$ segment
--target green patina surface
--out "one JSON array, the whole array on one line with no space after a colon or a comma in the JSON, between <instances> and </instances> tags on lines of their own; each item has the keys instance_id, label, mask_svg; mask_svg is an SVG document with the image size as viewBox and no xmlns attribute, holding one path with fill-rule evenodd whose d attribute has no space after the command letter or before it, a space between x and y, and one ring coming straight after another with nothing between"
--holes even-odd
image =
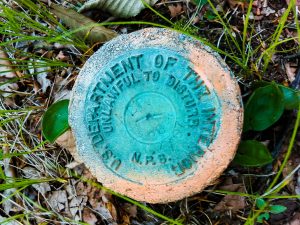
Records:
<instances>
[{"instance_id":1,"label":"green patina surface","mask_svg":"<svg viewBox=\"0 0 300 225\"><path fill-rule=\"evenodd\" d=\"M161 183L172 183L191 175L197 170L197 160L206 153L218 134L221 120L221 105L215 91L209 88L206 81L201 79L202 74L197 74L189 60L183 57L177 52L163 48L148 47L129 51L112 60L94 76L85 98L85 111L84 115L85 125L84 129L91 141L93 148L98 154L105 166L118 176L135 183L141 183L138 177L149 177L153 175L162 177Z\"/></svg>"}]
</instances>

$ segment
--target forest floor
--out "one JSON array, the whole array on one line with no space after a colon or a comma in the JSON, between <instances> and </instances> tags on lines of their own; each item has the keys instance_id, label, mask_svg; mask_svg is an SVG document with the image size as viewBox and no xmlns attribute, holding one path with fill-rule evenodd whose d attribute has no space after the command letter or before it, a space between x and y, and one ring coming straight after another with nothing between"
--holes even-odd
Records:
<instances>
[{"instance_id":1,"label":"forest floor","mask_svg":"<svg viewBox=\"0 0 300 225\"><path fill-rule=\"evenodd\" d=\"M297 133L290 157L285 157L289 148L298 110L287 110L276 124L261 132L248 132L242 135L242 140L255 139L268 147L274 160L267 165L258 167L244 167L231 164L219 178L202 192L174 203L162 204L151 204L130 202L103 189L96 181L84 165L76 162L67 150L58 145L47 142L42 136L41 125L42 116L48 107L54 102L69 96L79 71L90 56L104 44L96 41L85 42L83 37L63 35L69 28L76 29L77 25L71 22L67 12L62 16L50 9L48 2L70 9L78 9L85 1L65 0L42 1L2 0L0 4L0 167L0 224L14 225L19 224L123 224L145 225L164 224L198 224L230 225L241 224L256 224L259 214L267 213L263 224L272 224L300 225L300 134ZM120 34L132 32L150 26L146 24L135 24L131 21L144 21L166 26L197 36L216 47L238 80L245 102L253 90L251 84L258 80L270 81L299 90L300 84L300 28L298 22L300 15L300 2L295 2L296 6L289 7L289 0L266 0L244 1L232 0L214 1L201 5L198 1L182 0L172 1L162 0L154 3L153 8L158 14L147 8L134 18L120 19L112 16L108 13L93 9L86 11L82 14L97 22L120 22L105 27ZM280 213L273 213L267 208L260 210L257 201L263 195L267 204L285 206L286 210ZM268 188L283 164L283 170L271 195ZM168 222L162 216L169 218Z\"/></svg>"}]
</instances>

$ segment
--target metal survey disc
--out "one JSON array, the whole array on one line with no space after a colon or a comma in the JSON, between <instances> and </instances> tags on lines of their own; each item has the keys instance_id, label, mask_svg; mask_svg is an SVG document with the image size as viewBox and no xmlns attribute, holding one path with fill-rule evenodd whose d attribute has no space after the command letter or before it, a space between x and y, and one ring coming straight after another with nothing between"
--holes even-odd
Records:
<instances>
[{"instance_id":1,"label":"metal survey disc","mask_svg":"<svg viewBox=\"0 0 300 225\"><path fill-rule=\"evenodd\" d=\"M218 55L198 41L173 31L162 29L151 28L125 35L121 35L107 43L92 56L83 67L74 87L69 110L69 121L76 141L77 151L75 157L84 162L98 180L111 189L135 199L152 203L174 201L198 192L208 185L221 174L234 156L240 137L242 126L242 108L239 88L228 68Z\"/></svg>"}]
</instances>

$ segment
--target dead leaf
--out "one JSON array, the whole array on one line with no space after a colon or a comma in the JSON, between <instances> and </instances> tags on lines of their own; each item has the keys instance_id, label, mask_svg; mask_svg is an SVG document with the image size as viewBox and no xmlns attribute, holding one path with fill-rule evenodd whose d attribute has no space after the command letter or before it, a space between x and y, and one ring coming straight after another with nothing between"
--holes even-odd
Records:
<instances>
[{"instance_id":1,"label":"dead leaf","mask_svg":"<svg viewBox=\"0 0 300 225\"><path fill-rule=\"evenodd\" d=\"M145 7L141 0L88 0L79 10L79 12L81 12L93 9L97 9L111 13L112 15L117 17L126 18L135 16L140 13L141 10L145 8ZM145 2L151 6L155 4L158 0L145 0Z\"/></svg>"},{"instance_id":2,"label":"dead leaf","mask_svg":"<svg viewBox=\"0 0 300 225\"><path fill-rule=\"evenodd\" d=\"M130 225L131 224L130 217L127 215L123 215L122 218L123 223L120 225Z\"/></svg>"},{"instance_id":3,"label":"dead leaf","mask_svg":"<svg viewBox=\"0 0 300 225\"><path fill-rule=\"evenodd\" d=\"M65 167L69 169L73 169L81 165L82 165L82 163L75 161L73 161L71 162L65 166Z\"/></svg>"},{"instance_id":4,"label":"dead leaf","mask_svg":"<svg viewBox=\"0 0 300 225\"><path fill-rule=\"evenodd\" d=\"M102 219L106 221L110 224L112 225L116 225L117 217L117 212L115 207L110 200L111 200L111 195L96 187L82 182L78 182L76 186L76 191L77 195L87 196L88 198L88 202L93 210L98 212ZM89 171L86 169L83 175L86 179L91 179L93 178Z\"/></svg>"},{"instance_id":5,"label":"dead leaf","mask_svg":"<svg viewBox=\"0 0 300 225\"><path fill-rule=\"evenodd\" d=\"M38 82L41 86L42 92L45 93L47 89L47 88L51 86L51 81L47 78L48 74L48 70L49 71L52 69L49 67L46 67L42 68L36 68L37 75L36 77ZM43 62L41 61L39 60L39 62Z\"/></svg>"},{"instance_id":6,"label":"dead leaf","mask_svg":"<svg viewBox=\"0 0 300 225\"><path fill-rule=\"evenodd\" d=\"M49 203L49 204L53 210L57 210L55 211L59 212L63 210L68 208L68 203L67 194L65 190L60 190L58 191L54 191L50 194L48 199Z\"/></svg>"},{"instance_id":7,"label":"dead leaf","mask_svg":"<svg viewBox=\"0 0 300 225\"><path fill-rule=\"evenodd\" d=\"M276 11L269 7L265 7L267 8L263 8L263 10L261 12L262 15L269 16L270 14L274 14Z\"/></svg>"},{"instance_id":8,"label":"dead leaf","mask_svg":"<svg viewBox=\"0 0 300 225\"><path fill-rule=\"evenodd\" d=\"M51 69L49 66L43 66L47 64L47 63L41 60L31 60L30 64L29 62L28 65L28 70L30 74L35 75L36 79L38 83L39 84L35 83L35 90L36 92L40 90L41 89L43 93L45 93L47 89L47 88L51 86L51 81L47 78L48 74L48 73Z\"/></svg>"},{"instance_id":9,"label":"dead leaf","mask_svg":"<svg viewBox=\"0 0 300 225\"><path fill-rule=\"evenodd\" d=\"M286 70L286 74L288 78L289 81L292 82L295 80L295 76L297 68L293 67L292 68L289 62L288 62L284 64Z\"/></svg>"},{"instance_id":10,"label":"dead leaf","mask_svg":"<svg viewBox=\"0 0 300 225\"><path fill-rule=\"evenodd\" d=\"M87 201L87 196L74 196L71 200L69 204L69 209L72 216L75 217L77 213L77 212L81 212L86 205Z\"/></svg>"},{"instance_id":11,"label":"dead leaf","mask_svg":"<svg viewBox=\"0 0 300 225\"><path fill-rule=\"evenodd\" d=\"M239 0L227 0L228 3L231 9L236 9L234 8L239 7L243 10L241 11L244 12L244 9L248 7L248 3L245 1L246 2Z\"/></svg>"},{"instance_id":12,"label":"dead leaf","mask_svg":"<svg viewBox=\"0 0 300 225\"><path fill-rule=\"evenodd\" d=\"M83 220L84 222L89 224L90 225L95 225L98 220L94 213L89 209L88 208L84 208L83 213Z\"/></svg>"},{"instance_id":13,"label":"dead leaf","mask_svg":"<svg viewBox=\"0 0 300 225\"><path fill-rule=\"evenodd\" d=\"M109 211L114 221L117 221L118 219L118 217L116 209L114 205L110 202L109 202L105 204L106 207Z\"/></svg>"},{"instance_id":14,"label":"dead leaf","mask_svg":"<svg viewBox=\"0 0 300 225\"><path fill-rule=\"evenodd\" d=\"M3 171L6 177L16 178L16 174L13 165L11 165L11 158L7 157L9 158L4 158L2 161L2 166L3 164L4 169ZM15 206L15 204L13 204L13 201L3 201L1 205L4 212L8 215L9 215L11 211L19 211L14 208ZM8 198L15 200L13 194L18 190L15 188L11 188L3 191L3 199ZM9 150L8 146L3 146L3 154L9 154L10 152L10 148ZM13 179L11 182L8 178L7 180L6 183L13 182ZM4 137L4 144L6 140L7 141L6 137L5 139ZM1 163L0 165L1 167Z\"/></svg>"},{"instance_id":15,"label":"dead leaf","mask_svg":"<svg viewBox=\"0 0 300 225\"><path fill-rule=\"evenodd\" d=\"M136 217L137 215L137 206L129 203L125 203L124 206L124 210L128 213L130 217Z\"/></svg>"},{"instance_id":16,"label":"dead leaf","mask_svg":"<svg viewBox=\"0 0 300 225\"><path fill-rule=\"evenodd\" d=\"M225 211L230 210L234 212L245 208L246 206L246 202L245 197L237 195L227 195L215 206L214 210L219 211ZM230 178L225 181L225 185L218 188L221 190L233 192L244 192L245 189L243 184L233 184L232 179Z\"/></svg>"},{"instance_id":17,"label":"dead leaf","mask_svg":"<svg viewBox=\"0 0 300 225\"><path fill-rule=\"evenodd\" d=\"M89 42L93 44L94 43L102 43L107 41L117 36L116 32L112 30L99 25L95 22L87 17L71 9L67 9L61 6L55 4L51 4L51 12L61 19L63 23L71 29L80 29L74 34L80 38L85 39Z\"/></svg>"},{"instance_id":18,"label":"dead leaf","mask_svg":"<svg viewBox=\"0 0 300 225\"><path fill-rule=\"evenodd\" d=\"M182 10L182 6L181 4L177 4L175 5L168 5L169 10L172 18L177 16L181 14Z\"/></svg>"},{"instance_id":19,"label":"dead leaf","mask_svg":"<svg viewBox=\"0 0 300 225\"><path fill-rule=\"evenodd\" d=\"M23 168L22 171L24 173L24 177L32 179L41 178L41 176L37 170L33 167L27 166ZM32 187L36 189L36 190L44 196L47 192L51 191L51 187L50 187L49 183L45 182L37 184L33 184Z\"/></svg>"},{"instance_id":20,"label":"dead leaf","mask_svg":"<svg viewBox=\"0 0 300 225\"><path fill-rule=\"evenodd\" d=\"M70 99L71 93L71 91L67 89L63 89L54 93L54 102L66 99Z\"/></svg>"},{"instance_id":21,"label":"dead leaf","mask_svg":"<svg viewBox=\"0 0 300 225\"><path fill-rule=\"evenodd\" d=\"M214 210L219 211L225 211L230 210L234 212L238 211L239 210L244 209L246 205L245 201L245 197L240 196L236 195L227 195L222 199L222 201L220 202L215 206Z\"/></svg>"},{"instance_id":22,"label":"dead leaf","mask_svg":"<svg viewBox=\"0 0 300 225\"><path fill-rule=\"evenodd\" d=\"M69 57L65 55L63 51L59 51L58 55L55 57L56 59L61 61L65 62L69 60Z\"/></svg>"},{"instance_id":23,"label":"dead leaf","mask_svg":"<svg viewBox=\"0 0 300 225\"><path fill-rule=\"evenodd\" d=\"M12 70L11 64L7 55L0 47L0 83L5 82L12 78L14 78L16 77L16 73ZM15 83L8 83L1 86L0 87L0 93L3 92L5 92L1 94L3 97L7 97L12 94L8 92L11 92L12 90L16 90L19 88L17 84Z\"/></svg>"},{"instance_id":24,"label":"dead leaf","mask_svg":"<svg viewBox=\"0 0 300 225\"><path fill-rule=\"evenodd\" d=\"M116 221L115 221L110 212L107 208L102 206L103 207L98 208L98 210L97 210L99 213L102 219L106 221L111 225L117 225Z\"/></svg>"},{"instance_id":25,"label":"dead leaf","mask_svg":"<svg viewBox=\"0 0 300 225\"><path fill-rule=\"evenodd\" d=\"M75 140L73 135L71 131L72 130L69 130L67 131L57 138L55 142L62 147L69 151L74 158L77 162L81 163L81 161L78 155L76 148Z\"/></svg>"},{"instance_id":26,"label":"dead leaf","mask_svg":"<svg viewBox=\"0 0 300 225\"><path fill-rule=\"evenodd\" d=\"M290 222L289 222L284 225L300 225L300 212L296 212L294 216L293 217Z\"/></svg>"}]
</instances>

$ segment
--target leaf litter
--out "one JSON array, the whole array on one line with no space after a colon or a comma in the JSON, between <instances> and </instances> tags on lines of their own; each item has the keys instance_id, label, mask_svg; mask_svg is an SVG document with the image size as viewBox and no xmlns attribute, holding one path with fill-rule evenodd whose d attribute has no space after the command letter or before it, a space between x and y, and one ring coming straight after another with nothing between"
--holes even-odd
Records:
<instances>
[{"instance_id":1,"label":"leaf litter","mask_svg":"<svg viewBox=\"0 0 300 225\"><path fill-rule=\"evenodd\" d=\"M68 98L70 91L79 71L86 59L106 41L123 32L130 32L144 27L138 26L117 25L106 27L100 26L95 22L114 21L117 14L103 7L96 7L92 5L92 1L80 1L84 6L73 0L58 2L50 1L50 9L54 15L80 39L86 40L89 45L84 51L69 43L48 43L41 41L24 41L16 43L16 47L39 56L26 63L44 64L45 60L55 60L69 64L59 67L44 67L45 72L38 68L32 70L16 69L10 61L0 62L10 68L14 68L14 74L10 77L2 77L5 81L15 77L22 79L10 84L13 88L8 89L9 94L13 93L12 104L8 104L1 100L0 109L24 109L30 107L37 107L30 115L23 113L15 113L21 118L5 125L2 129L6 139L1 142L0 148L7 144L12 148L12 152L30 151L36 147L38 151L32 154L14 157L9 163L14 167L16 177L35 178L47 176L65 178L65 183L51 182L43 184L35 184L26 188L24 192L36 205L25 198L19 201L20 197L11 198L13 202L8 208L6 213L1 214L0 220L4 219L23 211L31 211L30 224L38 224L50 220L54 220L53 224L75 224L80 221L90 224L164 224L161 220L129 203L123 201L108 193L71 176L70 170L90 179L94 179L82 163L73 159L65 149L74 150L75 146L70 132L66 132L55 142L61 146L47 143L43 146L37 147L41 141L40 122L44 109L57 100ZM286 146L281 146L273 167L269 170L270 166L247 169L231 165L221 178L205 191L189 198L174 203L149 206L154 209L169 217L181 219L186 224L242 224L249 214L251 206L249 199L243 196L227 194L223 196L213 191L218 190L243 193L263 193L267 183L282 161ZM178 24L180 29L188 27L191 31L217 45L224 50L230 52L230 48L225 41L224 30L214 14L209 12L210 8L206 4L200 12L191 1L154 1L150 4L162 14ZM287 8L284 2L257 0L254 4L250 20L254 22L247 34L247 40L253 40L253 45L249 48L257 48L257 55L251 56L254 60L268 48L268 38L276 28L279 18ZM264 74L266 80L274 80L279 83L288 85L296 79L299 61L297 57L288 59L282 64L282 57L290 54L282 51L293 49L297 46L296 40L282 44L280 51L272 59L272 67ZM234 1L221 1L216 4L217 11L224 14L233 27L232 32L237 38L242 34L244 17L249 5L245 3ZM299 208L295 207L294 201L287 199L286 205L291 213L285 214L285 218L272 219L272 224L284 223L293 225L299 222ZM255 138L259 141L271 140L268 146L273 150L272 146L278 145L277 141L282 135L280 128L285 119L266 133L257 134ZM290 178L290 184L279 195L297 194L299 187L299 171ZM161 22L150 10L146 9L132 20L155 22ZM298 156L292 156L290 160L291 168L284 171L283 177L288 176L298 163ZM294 27L286 26L281 38L297 36ZM253 61L253 77L259 77L259 63ZM235 74L241 74L238 68L231 60L226 61ZM25 59L17 53L8 53L8 59ZM12 7L21 11L26 9L19 8L18 4L13 4L9 1ZM24 29L24 33L28 33L39 36L39 32L33 33ZM48 211L42 213L40 207L45 207ZM56 25L51 25L53 29L60 30ZM299 142L295 147L295 153L299 148ZM250 79L241 79L246 84ZM244 87L243 93L247 93L248 89ZM16 189L9 189L12 195ZM294 24L291 16L289 24ZM2 42L8 38L1 36ZM1 121L9 118L2 116ZM98 5L102 1L93 1ZM75 11L81 7L80 13ZM42 23L47 27L50 23ZM282 131L289 133L289 129ZM73 38L72 34L67 38ZM67 170L61 171L61 167Z\"/></svg>"}]
</instances>

